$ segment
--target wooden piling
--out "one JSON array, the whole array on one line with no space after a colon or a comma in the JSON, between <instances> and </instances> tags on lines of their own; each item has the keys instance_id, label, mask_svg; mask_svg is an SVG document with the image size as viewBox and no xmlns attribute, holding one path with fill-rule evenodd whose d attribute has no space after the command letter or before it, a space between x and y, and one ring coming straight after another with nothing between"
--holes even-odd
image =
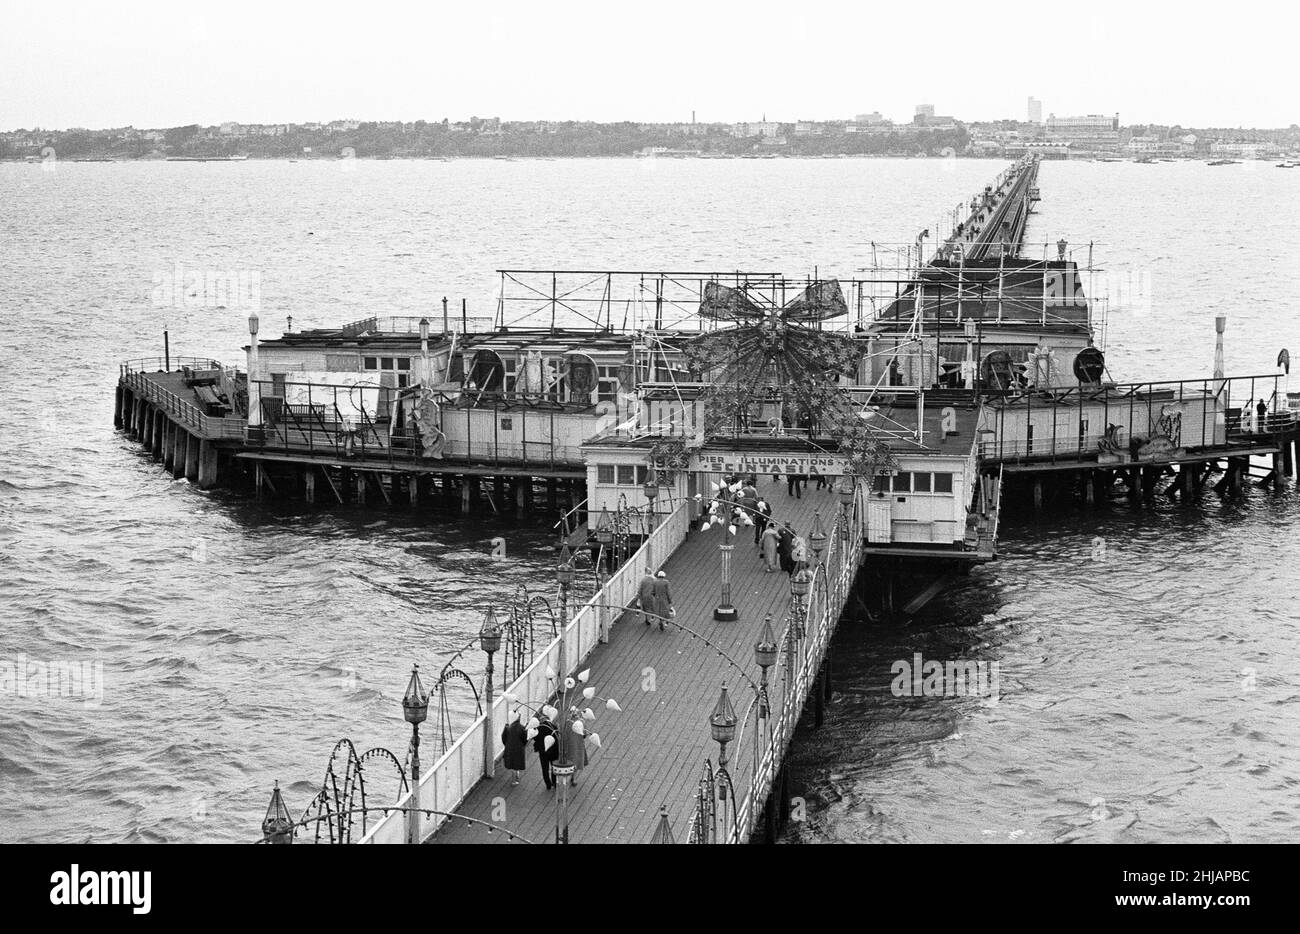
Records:
<instances>
[{"instance_id":1,"label":"wooden piling","mask_svg":"<svg viewBox=\"0 0 1300 934\"><path fill-rule=\"evenodd\" d=\"M306 464L303 474L304 493L306 502L313 504L316 502L316 470L314 466Z\"/></svg>"}]
</instances>

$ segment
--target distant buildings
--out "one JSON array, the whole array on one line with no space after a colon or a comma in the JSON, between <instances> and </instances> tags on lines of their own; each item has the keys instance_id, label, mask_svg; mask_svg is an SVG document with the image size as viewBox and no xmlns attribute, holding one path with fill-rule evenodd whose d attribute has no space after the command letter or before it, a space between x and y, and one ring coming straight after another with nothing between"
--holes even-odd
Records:
<instances>
[{"instance_id":1,"label":"distant buildings","mask_svg":"<svg viewBox=\"0 0 1300 934\"><path fill-rule=\"evenodd\" d=\"M1027 105L1027 122L1031 124L1042 125L1042 102L1034 97L1030 95Z\"/></svg>"},{"instance_id":2,"label":"distant buildings","mask_svg":"<svg viewBox=\"0 0 1300 934\"><path fill-rule=\"evenodd\" d=\"M1051 113L1043 126L1043 140L1053 144L1063 144L1079 150L1116 151L1120 142L1118 113L1111 117L1100 115L1091 115L1068 117L1058 117Z\"/></svg>"}]
</instances>

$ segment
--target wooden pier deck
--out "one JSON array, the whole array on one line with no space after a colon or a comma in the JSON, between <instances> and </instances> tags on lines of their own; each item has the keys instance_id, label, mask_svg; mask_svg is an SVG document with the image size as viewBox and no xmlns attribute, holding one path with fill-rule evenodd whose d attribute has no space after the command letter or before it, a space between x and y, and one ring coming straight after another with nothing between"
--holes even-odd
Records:
<instances>
[{"instance_id":1,"label":"wooden pier deck","mask_svg":"<svg viewBox=\"0 0 1300 934\"><path fill-rule=\"evenodd\" d=\"M570 794L570 843L645 843L656 829L660 805L666 805L677 842L686 842L700 773L706 759L717 760L718 746L711 738L708 720L725 681L739 718L754 695L742 676L717 651L670 623L665 631L645 626L629 611L611 629L609 643L598 646L585 665L599 695L617 699L622 712L600 711L594 726L602 741ZM717 526L705 531L692 531L665 564L677 613L675 621L709 638L757 680L753 651L767 613L771 613L777 634L790 606L789 577L783 572L766 573L753 543L753 528L739 527L732 561L732 599L741 616L737 622L718 622L711 617L719 598L719 548L724 532ZM455 813L493 823L536 843L555 842L556 794L544 788L537 757L529 748L527 770L520 785L511 787L511 774L498 766L495 778L478 782ZM772 505L774 519L790 522L798 533L807 537L818 509L829 532L840 503L831 486L818 491L810 481L801 498L789 497L784 478L774 483L769 475L759 479L758 491ZM482 827L453 820L442 826L429 842L510 842L506 834L486 834ZM753 773L753 756L744 750L728 764L735 788L742 797Z\"/></svg>"}]
</instances>

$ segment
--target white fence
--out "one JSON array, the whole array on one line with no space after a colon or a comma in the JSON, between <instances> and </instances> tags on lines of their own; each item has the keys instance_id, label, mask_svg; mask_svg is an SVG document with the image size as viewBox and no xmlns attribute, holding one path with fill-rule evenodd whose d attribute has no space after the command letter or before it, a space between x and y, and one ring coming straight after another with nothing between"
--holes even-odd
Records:
<instances>
[{"instance_id":1,"label":"white fence","mask_svg":"<svg viewBox=\"0 0 1300 934\"><path fill-rule=\"evenodd\" d=\"M617 618L633 602L645 565L659 569L686 537L692 512L693 500L683 501L613 575L604 587L579 609L560 635L547 646L505 693L533 704L550 700L556 684L545 675L548 668L558 672L561 678L580 668ZM487 718L481 715L420 779L420 809L453 813L483 775L483 746ZM406 838L406 816L400 810L385 817L360 842L365 843L403 843ZM494 758L501 755L500 729L504 726L512 703L503 697L493 698L491 740ZM420 841L425 841L447 819L444 815L418 815ZM564 645L567 671L560 671L561 641ZM411 807L410 794L397 801L396 807Z\"/></svg>"}]
</instances>

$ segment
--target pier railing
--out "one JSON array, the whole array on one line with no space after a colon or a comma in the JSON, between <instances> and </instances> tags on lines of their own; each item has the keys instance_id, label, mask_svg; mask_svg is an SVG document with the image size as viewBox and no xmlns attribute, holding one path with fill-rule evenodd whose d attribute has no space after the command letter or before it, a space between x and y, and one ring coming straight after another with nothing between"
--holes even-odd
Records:
<instances>
[{"instance_id":1,"label":"pier railing","mask_svg":"<svg viewBox=\"0 0 1300 934\"><path fill-rule=\"evenodd\" d=\"M1164 437L1172 447L1208 453L1257 446L1295 427L1297 413L1289 409L1280 374L1122 384L1098 388L1080 386L1027 391L990 400L983 412L977 429L979 454L985 462L1046 461L1078 461L1109 453L1126 462L1135 453L1133 444ZM1266 406L1262 416L1257 408L1261 398Z\"/></svg>"},{"instance_id":2,"label":"pier railing","mask_svg":"<svg viewBox=\"0 0 1300 934\"><path fill-rule=\"evenodd\" d=\"M495 698L492 707L492 735L487 735L487 715L479 716L420 779L420 808L447 814L418 815L418 832L421 842L437 831L483 776L483 743L492 743L494 759L502 754L499 730L507 723L511 709L522 701L534 705L550 700L555 692L555 680L547 677L548 668L561 678L581 668L596 646L607 639L609 627L632 602L645 566L660 567L687 536L694 501L685 500L656 528L636 552L612 574L605 586L580 607L558 636L542 650L524 672L506 689L507 696ZM405 841L405 817L402 811L395 811L383 819L362 839L361 843L401 843ZM410 793L396 803L396 809L412 806ZM561 655L566 661L561 671Z\"/></svg>"},{"instance_id":3,"label":"pier railing","mask_svg":"<svg viewBox=\"0 0 1300 934\"><path fill-rule=\"evenodd\" d=\"M816 689L818 674L859 567L862 547L865 485L859 483L853 505L847 516L839 516L822 560L816 565L806 607L793 607L776 642L781 648L780 671L766 698L756 699L742 719L742 725L733 753L738 775L748 775L733 814L726 803L703 802L690 817L690 843L743 843L748 839L771 792L809 694ZM768 717L763 719L763 700L768 700ZM848 522L847 535L840 526L841 522ZM711 763L705 770L713 775Z\"/></svg>"},{"instance_id":4,"label":"pier railing","mask_svg":"<svg viewBox=\"0 0 1300 934\"><path fill-rule=\"evenodd\" d=\"M242 418L209 416L195 403L177 394L159 383L152 375L161 372L175 372L175 366L207 370L221 370L225 368L218 361L200 358L180 357L165 361L161 358L148 358L122 363L120 370L120 382L135 394L163 410L173 421L185 427L198 437L206 439L242 439L246 422ZM173 365L173 371L164 369L169 364Z\"/></svg>"}]
</instances>

